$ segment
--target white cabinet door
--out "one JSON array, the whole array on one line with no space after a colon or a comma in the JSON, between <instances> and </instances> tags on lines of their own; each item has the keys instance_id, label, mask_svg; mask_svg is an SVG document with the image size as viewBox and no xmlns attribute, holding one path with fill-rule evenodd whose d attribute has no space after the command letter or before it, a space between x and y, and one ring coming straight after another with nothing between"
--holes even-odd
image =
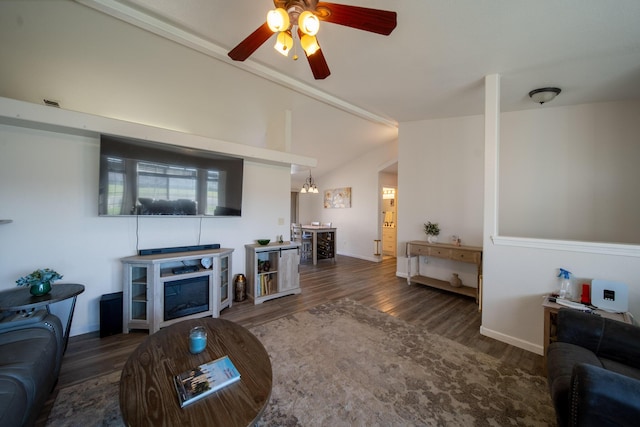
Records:
<instances>
[{"instance_id":1,"label":"white cabinet door","mask_svg":"<svg viewBox=\"0 0 640 427\"><path fill-rule=\"evenodd\" d=\"M280 253L278 269L279 270L278 285L278 291L281 292L299 288L299 273L298 269L300 256L297 248L292 248L290 249L283 249Z\"/></svg>"}]
</instances>

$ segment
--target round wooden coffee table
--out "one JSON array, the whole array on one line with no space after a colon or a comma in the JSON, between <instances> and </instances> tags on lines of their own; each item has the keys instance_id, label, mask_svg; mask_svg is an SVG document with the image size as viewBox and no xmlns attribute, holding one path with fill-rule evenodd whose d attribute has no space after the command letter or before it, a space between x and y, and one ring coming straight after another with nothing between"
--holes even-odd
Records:
<instances>
[{"instance_id":1,"label":"round wooden coffee table","mask_svg":"<svg viewBox=\"0 0 640 427\"><path fill-rule=\"evenodd\" d=\"M223 426L249 426L258 421L269 401L272 387L272 369L268 353L258 339L245 328L235 323L221 319L201 318L176 323L146 338L128 358L121 375L119 402L125 424L129 426L193 426L200 425ZM240 373L242 379L183 408L180 407L172 377L182 372L225 355L229 357ZM208 337L206 350L196 355L189 354L188 333L195 326L205 326Z\"/></svg>"}]
</instances>

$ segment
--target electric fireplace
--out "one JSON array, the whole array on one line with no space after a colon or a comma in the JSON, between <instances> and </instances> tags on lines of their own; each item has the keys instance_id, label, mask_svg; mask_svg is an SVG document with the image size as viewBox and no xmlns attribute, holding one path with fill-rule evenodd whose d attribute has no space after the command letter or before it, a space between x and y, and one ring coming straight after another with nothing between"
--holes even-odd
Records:
<instances>
[{"instance_id":1,"label":"electric fireplace","mask_svg":"<svg viewBox=\"0 0 640 427\"><path fill-rule=\"evenodd\" d=\"M165 282L164 287L164 321L175 319L198 313L209 311L209 275L205 276L191 278Z\"/></svg>"}]
</instances>

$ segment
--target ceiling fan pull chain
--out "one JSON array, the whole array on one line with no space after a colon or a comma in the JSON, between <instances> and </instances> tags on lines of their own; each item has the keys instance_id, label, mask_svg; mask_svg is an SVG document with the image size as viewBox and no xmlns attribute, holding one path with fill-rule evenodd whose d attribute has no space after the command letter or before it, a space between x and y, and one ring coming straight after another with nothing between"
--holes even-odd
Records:
<instances>
[{"instance_id":1,"label":"ceiling fan pull chain","mask_svg":"<svg viewBox=\"0 0 640 427\"><path fill-rule=\"evenodd\" d=\"M294 40L294 48L293 57L292 57L294 61L297 61L298 57L297 52L297 46L299 43L299 36L298 38L298 42L295 42ZM291 32L293 37L297 37L294 34L298 35L297 34L297 32L292 30Z\"/></svg>"}]
</instances>

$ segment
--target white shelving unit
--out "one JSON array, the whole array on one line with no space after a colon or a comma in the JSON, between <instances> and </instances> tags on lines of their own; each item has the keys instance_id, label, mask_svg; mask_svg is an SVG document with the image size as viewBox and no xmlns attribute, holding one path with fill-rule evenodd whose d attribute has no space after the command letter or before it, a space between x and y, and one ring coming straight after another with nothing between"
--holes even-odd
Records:
<instances>
[{"instance_id":1,"label":"white shelving unit","mask_svg":"<svg viewBox=\"0 0 640 427\"><path fill-rule=\"evenodd\" d=\"M250 244L245 245L246 251L247 291L249 298L253 300L255 305L265 301L283 296L301 293L299 275L300 249L300 242L286 242L284 243L272 243L268 245Z\"/></svg>"}]
</instances>

